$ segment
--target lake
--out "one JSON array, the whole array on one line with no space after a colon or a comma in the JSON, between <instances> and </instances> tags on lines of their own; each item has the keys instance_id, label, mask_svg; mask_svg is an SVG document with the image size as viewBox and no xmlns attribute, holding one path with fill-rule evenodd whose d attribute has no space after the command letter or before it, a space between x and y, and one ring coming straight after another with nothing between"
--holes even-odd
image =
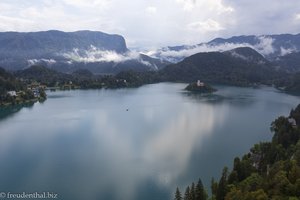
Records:
<instances>
[{"instance_id":1,"label":"lake","mask_svg":"<svg viewBox=\"0 0 300 200\"><path fill-rule=\"evenodd\" d=\"M224 165L231 167L235 156L241 156L245 153L256 143L260 141L269 141L272 136L270 132L270 123L280 115L288 115L291 109L298 105L300 98L283 93L269 87L263 87L259 89L222 86L215 86L218 90L214 95L198 95L182 91L186 84L160 83L130 89L104 90L81 90L48 92L48 99L42 103L36 103L32 106L23 108L10 114L3 114L0 123L0 191L16 193L29 192L53 192L58 194L59 199L68 200L92 200L96 199L113 200L132 200L173 199L173 195L177 186L183 191L188 184L201 178L205 185L209 188L211 177L219 178Z\"/></svg>"}]
</instances>

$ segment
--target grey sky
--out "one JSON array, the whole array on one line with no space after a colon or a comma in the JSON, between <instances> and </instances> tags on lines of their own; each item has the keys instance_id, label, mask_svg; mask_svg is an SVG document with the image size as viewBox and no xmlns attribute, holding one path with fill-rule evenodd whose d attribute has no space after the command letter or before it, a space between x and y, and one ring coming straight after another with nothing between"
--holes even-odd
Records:
<instances>
[{"instance_id":1,"label":"grey sky","mask_svg":"<svg viewBox=\"0 0 300 200\"><path fill-rule=\"evenodd\" d=\"M229 37L233 35L252 34L300 33L300 0L294 0L207 0L100 0L1 0L0 5L0 31L37 31L54 29L66 31L84 30L94 30L123 35L126 39L128 46L144 48L159 47L169 45L194 44L207 41L216 37Z\"/></svg>"}]
</instances>

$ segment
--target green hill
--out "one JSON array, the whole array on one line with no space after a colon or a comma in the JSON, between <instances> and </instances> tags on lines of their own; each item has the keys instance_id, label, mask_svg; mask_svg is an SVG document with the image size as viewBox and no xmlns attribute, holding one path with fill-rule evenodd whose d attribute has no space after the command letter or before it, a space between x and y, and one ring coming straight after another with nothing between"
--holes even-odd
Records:
<instances>
[{"instance_id":1,"label":"green hill","mask_svg":"<svg viewBox=\"0 0 300 200\"><path fill-rule=\"evenodd\" d=\"M217 52L199 53L191 56L176 64L170 65L161 70L162 79L169 81L176 81L191 82L199 79L211 83L228 84L232 85L247 86L256 83L270 84L279 79L281 79L284 73L279 72L262 56L254 50L248 47L244 47L224 52Z\"/></svg>"},{"instance_id":2,"label":"green hill","mask_svg":"<svg viewBox=\"0 0 300 200\"><path fill-rule=\"evenodd\" d=\"M49 86L53 86L57 83L55 82L67 82L72 81L72 76L68 74L61 73L43 66L38 65L34 65L26 69L18 71L15 74L17 77L28 80L33 80L39 82L43 84L47 84Z\"/></svg>"},{"instance_id":3,"label":"green hill","mask_svg":"<svg viewBox=\"0 0 300 200\"><path fill-rule=\"evenodd\" d=\"M290 76L290 77L284 81L281 85L286 92L299 95L300 93L300 74L299 72L291 75Z\"/></svg>"},{"instance_id":4,"label":"green hill","mask_svg":"<svg viewBox=\"0 0 300 200\"><path fill-rule=\"evenodd\" d=\"M2 95L6 94L7 91L14 90L20 90L24 88L24 85L18 80L13 75L2 68L0 66L0 95Z\"/></svg>"}]
</instances>

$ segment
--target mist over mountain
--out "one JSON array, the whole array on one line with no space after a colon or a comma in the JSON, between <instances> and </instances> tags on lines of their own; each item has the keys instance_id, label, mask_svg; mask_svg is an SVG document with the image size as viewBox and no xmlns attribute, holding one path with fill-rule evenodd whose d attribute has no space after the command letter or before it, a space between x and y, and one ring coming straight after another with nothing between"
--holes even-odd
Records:
<instances>
[{"instance_id":1,"label":"mist over mountain","mask_svg":"<svg viewBox=\"0 0 300 200\"><path fill-rule=\"evenodd\" d=\"M277 57L273 64L280 66L285 69L289 72L293 73L294 72L299 72L300 70L300 52L292 52L294 53L285 54L287 55Z\"/></svg>"},{"instance_id":2,"label":"mist over mountain","mask_svg":"<svg viewBox=\"0 0 300 200\"><path fill-rule=\"evenodd\" d=\"M219 45L228 43L237 44L248 44L261 53L266 57L272 60L273 59L279 56L283 56L290 53L300 51L300 34L293 35L291 34L280 34L278 35L271 35L253 36L255 35L249 36L238 36L232 37L228 39L218 38L213 40L208 43L211 45Z\"/></svg>"},{"instance_id":3,"label":"mist over mountain","mask_svg":"<svg viewBox=\"0 0 300 200\"><path fill-rule=\"evenodd\" d=\"M141 72L146 71L157 71L172 63L176 63L181 61L185 58L200 52L223 52L225 56L230 54L234 58L244 59L243 54L246 49L241 47L248 47L247 54L252 54L252 59L257 59L258 64L263 64L272 62L278 69L282 69L288 72L296 72L300 71L300 61L298 56L300 49L300 34L294 35L289 34L254 36L235 36L227 39L217 38L208 42L195 45L186 45L167 47L148 52L144 54L127 48L125 39L119 35L106 33L95 31L86 31L66 32L51 30L52 31L32 32L4 32L0 33L0 66L11 71L23 69L33 65L42 65L54 70L66 73L71 73L77 70L86 69L96 74L115 74L123 71L132 70ZM250 59L248 55L247 59Z\"/></svg>"},{"instance_id":4,"label":"mist over mountain","mask_svg":"<svg viewBox=\"0 0 300 200\"><path fill-rule=\"evenodd\" d=\"M134 69L142 71L157 70L168 64L156 59L131 51L127 48L125 40L122 36L95 31L86 31L66 32L51 30L52 31L34 32L25 33L21 32L4 32L0 33L0 65L6 69L11 70L16 70L23 69L35 64L43 65L60 71L69 73L78 69L85 68L89 69L95 73L116 73L123 70Z\"/></svg>"},{"instance_id":5,"label":"mist over mountain","mask_svg":"<svg viewBox=\"0 0 300 200\"><path fill-rule=\"evenodd\" d=\"M186 45L166 47L156 50L148 51L147 55L154 57L170 61L175 63L180 61L187 57L200 52L226 51L234 48L243 47L250 47L254 49L260 53L265 57L270 60L276 60L278 57L286 55L291 53L300 51L300 34L295 35L289 34L281 34L279 35L267 35L257 36L253 35L249 36L235 36L227 39L221 38L217 38L206 43L202 43L194 45Z\"/></svg>"}]
</instances>

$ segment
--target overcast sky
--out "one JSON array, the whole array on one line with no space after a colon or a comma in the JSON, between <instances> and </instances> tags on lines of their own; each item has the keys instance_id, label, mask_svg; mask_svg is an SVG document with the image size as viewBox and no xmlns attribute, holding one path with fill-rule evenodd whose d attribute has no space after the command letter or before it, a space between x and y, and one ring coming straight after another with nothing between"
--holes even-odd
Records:
<instances>
[{"instance_id":1,"label":"overcast sky","mask_svg":"<svg viewBox=\"0 0 300 200\"><path fill-rule=\"evenodd\" d=\"M170 45L193 44L207 41L216 37L228 37L236 35L288 33L300 33L300 0L183 0L25 0L0 0L0 31L38 31L54 29L66 31L87 30L94 30L123 35L125 38L129 47L151 48Z\"/></svg>"}]
</instances>

